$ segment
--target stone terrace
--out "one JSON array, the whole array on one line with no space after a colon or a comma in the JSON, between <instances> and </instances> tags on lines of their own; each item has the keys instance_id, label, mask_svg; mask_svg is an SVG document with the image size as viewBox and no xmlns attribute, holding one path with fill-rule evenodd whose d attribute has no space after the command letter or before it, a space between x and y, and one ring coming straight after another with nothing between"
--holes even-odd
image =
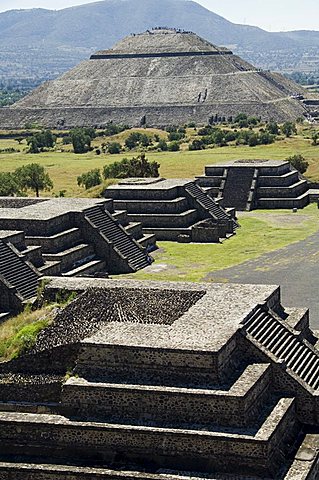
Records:
<instances>
[{"instance_id":1,"label":"stone terrace","mask_svg":"<svg viewBox=\"0 0 319 480\"><path fill-rule=\"evenodd\" d=\"M191 180L185 179L165 179L161 178L149 179L132 179L123 180L116 185L111 186L104 192L104 196L113 199L115 208L126 210L130 221L141 222L144 234L155 234L158 240L205 242L218 242L232 235L238 225L235 220L235 212L233 208L224 209Z\"/></svg>"},{"instance_id":2,"label":"stone terrace","mask_svg":"<svg viewBox=\"0 0 319 480\"><path fill-rule=\"evenodd\" d=\"M269 209L282 208L302 208L309 203L309 194L307 182L287 161L263 160L237 160L215 165L209 165L205 167L205 175L197 177L197 183L207 191L213 197L219 200L224 207L232 206L239 210L251 210L257 208Z\"/></svg>"},{"instance_id":3,"label":"stone terrace","mask_svg":"<svg viewBox=\"0 0 319 480\"><path fill-rule=\"evenodd\" d=\"M319 373L319 354L315 346L318 339L310 332L308 310L284 309L281 304L279 286L198 284L56 277L47 279L45 299L53 299L58 292L67 290L77 292L77 298L56 315L54 323L40 334L33 348L25 357L0 365L0 479L14 478L18 480L129 478L156 480L203 478L231 480L317 479L319 470L318 389L308 378ZM67 368L69 376L62 378Z\"/></svg>"},{"instance_id":4,"label":"stone terrace","mask_svg":"<svg viewBox=\"0 0 319 480\"><path fill-rule=\"evenodd\" d=\"M122 273L133 272L152 263L148 252L155 248L155 236L151 234L143 234L141 226L138 222L129 222L125 211L114 211L112 200L82 199L39 199L3 197L0 200L0 290L1 294L0 307L0 317L1 321L10 311L19 310L24 302L32 300L36 295L38 280L42 275L85 276L105 276L109 273Z\"/></svg>"}]
</instances>

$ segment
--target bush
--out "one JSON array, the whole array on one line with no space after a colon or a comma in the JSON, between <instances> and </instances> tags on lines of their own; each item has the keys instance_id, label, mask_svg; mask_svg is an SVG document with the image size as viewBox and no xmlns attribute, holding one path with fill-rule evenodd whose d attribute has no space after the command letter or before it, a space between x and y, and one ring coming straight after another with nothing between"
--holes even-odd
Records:
<instances>
[{"instance_id":1,"label":"bush","mask_svg":"<svg viewBox=\"0 0 319 480\"><path fill-rule=\"evenodd\" d=\"M119 154L121 151L121 145L119 143L115 142L111 142L108 147L107 149L108 153L113 154Z\"/></svg>"},{"instance_id":2,"label":"bush","mask_svg":"<svg viewBox=\"0 0 319 480\"><path fill-rule=\"evenodd\" d=\"M130 150L134 149L139 143L141 139L142 134L138 132L132 132L125 141L125 143L126 147Z\"/></svg>"},{"instance_id":3,"label":"bush","mask_svg":"<svg viewBox=\"0 0 319 480\"><path fill-rule=\"evenodd\" d=\"M274 135L278 135L279 133L279 127L277 123L273 121L271 121L266 125L266 129L270 134Z\"/></svg>"},{"instance_id":4,"label":"bush","mask_svg":"<svg viewBox=\"0 0 319 480\"><path fill-rule=\"evenodd\" d=\"M309 165L309 164L302 155L299 154L288 157L286 160L289 161L292 166L302 174L305 173Z\"/></svg>"},{"instance_id":5,"label":"bush","mask_svg":"<svg viewBox=\"0 0 319 480\"><path fill-rule=\"evenodd\" d=\"M62 140L63 145L67 145L72 143L72 139L71 136L64 136Z\"/></svg>"},{"instance_id":6,"label":"bush","mask_svg":"<svg viewBox=\"0 0 319 480\"><path fill-rule=\"evenodd\" d=\"M82 174L83 175L77 177L77 182L79 186L84 186L86 190L87 189L88 189L101 184L102 182L101 174L99 169L94 169Z\"/></svg>"},{"instance_id":7,"label":"bush","mask_svg":"<svg viewBox=\"0 0 319 480\"><path fill-rule=\"evenodd\" d=\"M159 169L160 165L156 162L147 160L144 153L130 159L125 158L120 161L104 166L103 171L103 176L105 179L112 178L122 178L139 177L143 178L148 177L159 177Z\"/></svg>"},{"instance_id":8,"label":"bush","mask_svg":"<svg viewBox=\"0 0 319 480\"><path fill-rule=\"evenodd\" d=\"M203 141L204 140L200 140L196 139L190 144L189 145L189 149L190 151L201 150L205 149L205 145ZM210 137L206 137L204 138L208 138Z\"/></svg>"},{"instance_id":9,"label":"bush","mask_svg":"<svg viewBox=\"0 0 319 480\"><path fill-rule=\"evenodd\" d=\"M162 151L166 151L168 150L168 146L166 141L162 139L160 140L159 140L158 144L158 148Z\"/></svg>"},{"instance_id":10,"label":"bush","mask_svg":"<svg viewBox=\"0 0 319 480\"><path fill-rule=\"evenodd\" d=\"M296 133L297 133L297 130L295 124L292 122L286 122L281 126L281 130L282 132L287 138Z\"/></svg>"},{"instance_id":11,"label":"bush","mask_svg":"<svg viewBox=\"0 0 319 480\"><path fill-rule=\"evenodd\" d=\"M112 123L108 123L106 127L104 132L101 133L106 136L112 136L122 132L130 128L126 125L117 125Z\"/></svg>"},{"instance_id":12,"label":"bush","mask_svg":"<svg viewBox=\"0 0 319 480\"><path fill-rule=\"evenodd\" d=\"M170 132L168 136L168 140L171 141L178 141L182 139L182 137L183 139L185 135L184 133L176 132Z\"/></svg>"},{"instance_id":13,"label":"bush","mask_svg":"<svg viewBox=\"0 0 319 480\"><path fill-rule=\"evenodd\" d=\"M178 151L180 150L180 146L178 142L176 141L174 141L168 144L168 150L171 151Z\"/></svg>"}]
</instances>

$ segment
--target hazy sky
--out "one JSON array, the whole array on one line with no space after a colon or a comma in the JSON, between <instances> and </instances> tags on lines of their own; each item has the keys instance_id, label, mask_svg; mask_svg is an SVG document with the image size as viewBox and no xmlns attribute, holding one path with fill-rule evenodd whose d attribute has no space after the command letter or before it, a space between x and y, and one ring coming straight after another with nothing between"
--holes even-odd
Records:
<instances>
[{"instance_id":1,"label":"hazy sky","mask_svg":"<svg viewBox=\"0 0 319 480\"><path fill-rule=\"evenodd\" d=\"M285 0L198 0L196 1L209 9L233 22L250 25L255 25L270 31L292 30L301 29L319 30L319 0ZM37 8L59 9L81 4L93 2L97 0L0 0L0 12L12 9Z\"/></svg>"}]
</instances>

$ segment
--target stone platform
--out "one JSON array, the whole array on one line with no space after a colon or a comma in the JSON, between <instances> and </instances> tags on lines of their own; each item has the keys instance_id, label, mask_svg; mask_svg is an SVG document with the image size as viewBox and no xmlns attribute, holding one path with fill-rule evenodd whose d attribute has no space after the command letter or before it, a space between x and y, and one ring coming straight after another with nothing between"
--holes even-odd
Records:
<instances>
[{"instance_id":1,"label":"stone platform","mask_svg":"<svg viewBox=\"0 0 319 480\"><path fill-rule=\"evenodd\" d=\"M308 310L286 309L281 305L279 286L205 284L52 277L46 278L45 299L51 301L59 291L74 291L78 297L57 314L53 324L40 333L33 348L23 357L0 365L0 479L53 480L110 478L160 480L211 479L234 480L317 479L319 469L319 405L318 401L319 353L315 346L317 339L309 328Z\"/></svg>"},{"instance_id":2,"label":"stone platform","mask_svg":"<svg viewBox=\"0 0 319 480\"><path fill-rule=\"evenodd\" d=\"M307 181L286 161L264 160L236 160L231 162L205 166L205 175L197 177L197 183L207 191L213 197L219 200L224 207L232 206L239 210L251 210L256 208L269 209L282 208L302 208L308 204L310 200Z\"/></svg>"},{"instance_id":3,"label":"stone platform","mask_svg":"<svg viewBox=\"0 0 319 480\"><path fill-rule=\"evenodd\" d=\"M152 260L148 253L156 247L154 234L143 234L140 222L129 222L126 212L122 210L114 211L112 200L84 199L55 199L43 198L39 199L20 197L1 197L0 202L0 315L21 309L25 301L31 301L36 296L39 278L44 275L83 276L105 276L109 273L124 273L136 271L150 264Z\"/></svg>"},{"instance_id":4,"label":"stone platform","mask_svg":"<svg viewBox=\"0 0 319 480\"><path fill-rule=\"evenodd\" d=\"M130 221L142 222L144 234L155 234L158 240L164 240L190 242L219 242L235 233L238 225L235 218L235 212L232 208L225 210L190 179L165 179L161 178L147 179L139 179L133 178L120 181L119 184L108 187L104 193L104 197L113 199L115 208L126 210Z\"/></svg>"}]
</instances>

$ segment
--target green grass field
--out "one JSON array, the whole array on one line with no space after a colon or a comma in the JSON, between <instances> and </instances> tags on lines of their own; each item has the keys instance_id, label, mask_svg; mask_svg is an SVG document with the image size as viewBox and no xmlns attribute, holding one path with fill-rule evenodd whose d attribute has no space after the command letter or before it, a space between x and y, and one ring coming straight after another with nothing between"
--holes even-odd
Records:
<instances>
[{"instance_id":1,"label":"green grass field","mask_svg":"<svg viewBox=\"0 0 319 480\"><path fill-rule=\"evenodd\" d=\"M304 130L304 134L300 134L290 138L280 140L271 145L251 147L245 146L234 146L220 147L199 151L193 151L183 150L179 152L147 152L147 158L157 161L161 165L160 172L161 176L168 178L191 178L203 174L205 165L236 159L285 159L289 156L300 153L307 159L310 165L306 174L310 179L319 181L319 146L312 146L310 138L306 138L308 130ZM77 186L77 176L94 168L101 168L105 165L126 157L136 156L138 152L127 152L116 155L102 154L98 156L93 152L77 155L69 151L59 151L60 149L71 150L71 146L64 146L58 144L57 151L35 154L28 154L24 151L26 147L25 139L20 146L15 140L0 139L0 150L12 147L21 151L14 153L0 153L0 171L12 171L16 168L28 163L36 162L44 166L47 170L54 183L54 189L49 195L53 195L62 190L66 190L66 196L85 196L91 193ZM94 141L94 145L100 145L102 141L124 140L128 132L104 139L98 138ZM161 132L153 129L146 129L146 132L154 133ZM48 195L46 191L43 195Z\"/></svg>"},{"instance_id":2,"label":"green grass field","mask_svg":"<svg viewBox=\"0 0 319 480\"><path fill-rule=\"evenodd\" d=\"M264 254L284 247L290 244L304 239L319 230L319 213L316 204L312 204L296 213L288 210L246 212L238 217L241 227L237 231L236 235L228 239L221 244L181 244L174 242L158 242L159 249L152 254L156 261L151 267L131 275L126 275L125 278L133 278L143 280L205 281L209 273L240 264L245 261L254 259Z\"/></svg>"}]
</instances>

